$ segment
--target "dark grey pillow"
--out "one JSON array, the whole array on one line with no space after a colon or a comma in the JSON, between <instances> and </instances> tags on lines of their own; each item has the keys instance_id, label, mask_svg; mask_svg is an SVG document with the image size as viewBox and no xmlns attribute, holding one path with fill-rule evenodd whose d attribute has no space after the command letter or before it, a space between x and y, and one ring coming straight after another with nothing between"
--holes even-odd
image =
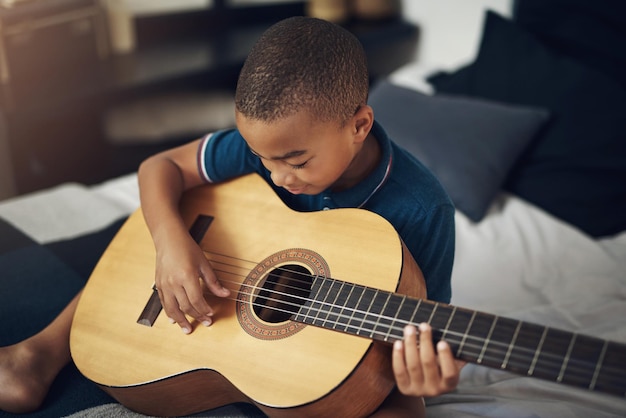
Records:
<instances>
[{"instance_id":1,"label":"dark grey pillow","mask_svg":"<svg viewBox=\"0 0 626 418\"><path fill-rule=\"evenodd\" d=\"M500 189L516 160L548 118L549 114L546 110L528 107L523 107L458 96L441 95L429 96L408 88L400 87L385 80L372 87L369 103L374 109L375 118L382 125L393 141L410 152L432 171L449 195L457 208L473 221L477 222L482 219Z\"/></svg>"}]
</instances>

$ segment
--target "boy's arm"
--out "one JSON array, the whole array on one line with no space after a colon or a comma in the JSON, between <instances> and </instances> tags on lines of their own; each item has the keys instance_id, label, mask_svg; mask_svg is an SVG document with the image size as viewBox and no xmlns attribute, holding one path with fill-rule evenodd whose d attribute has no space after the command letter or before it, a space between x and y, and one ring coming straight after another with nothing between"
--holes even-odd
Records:
<instances>
[{"instance_id":1,"label":"boy's arm","mask_svg":"<svg viewBox=\"0 0 626 418\"><path fill-rule=\"evenodd\" d=\"M227 296L230 292L220 284L203 252L190 236L179 212L179 201L184 191L205 183L198 171L196 159L199 140L188 144L162 152L146 159L140 166L138 174L141 208L156 249L156 265L155 282L165 312L172 321L178 323L184 333L189 333L193 329L187 315L208 326L211 322L212 310L204 298L200 281L204 281L209 289L217 296Z\"/></svg>"}]
</instances>

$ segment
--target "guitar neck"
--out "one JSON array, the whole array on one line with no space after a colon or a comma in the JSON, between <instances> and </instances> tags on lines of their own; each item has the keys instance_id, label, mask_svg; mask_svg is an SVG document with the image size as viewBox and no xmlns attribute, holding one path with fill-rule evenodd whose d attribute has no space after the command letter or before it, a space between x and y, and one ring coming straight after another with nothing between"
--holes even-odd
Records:
<instances>
[{"instance_id":1,"label":"guitar neck","mask_svg":"<svg viewBox=\"0 0 626 418\"><path fill-rule=\"evenodd\" d=\"M316 277L313 282L311 297L298 311L292 319L299 322L389 343L403 338L403 328L409 324L429 323L432 327L435 340L447 340L457 358L469 362L600 392L626 397L626 345L540 325L402 295L322 277Z\"/></svg>"}]
</instances>

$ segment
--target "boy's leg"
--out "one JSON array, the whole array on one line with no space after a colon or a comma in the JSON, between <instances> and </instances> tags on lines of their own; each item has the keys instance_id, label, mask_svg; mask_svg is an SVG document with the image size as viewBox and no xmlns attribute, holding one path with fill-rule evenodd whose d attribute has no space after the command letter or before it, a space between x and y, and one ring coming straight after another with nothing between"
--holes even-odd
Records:
<instances>
[{"instance_id":1,"label":"boy's leg","mask_svg":"<svg viewBox=\"0 0 626 418\"><path fill-rule=\"evenodd\" d=\"M40 332L25 340L13 345L0 348L0 410L15 413L21 413L36 410L44 400L52 383L61 369L70 362L69 336L73 317L79 298L80 292L49 325Z\"/></svg>"}]
</instances>

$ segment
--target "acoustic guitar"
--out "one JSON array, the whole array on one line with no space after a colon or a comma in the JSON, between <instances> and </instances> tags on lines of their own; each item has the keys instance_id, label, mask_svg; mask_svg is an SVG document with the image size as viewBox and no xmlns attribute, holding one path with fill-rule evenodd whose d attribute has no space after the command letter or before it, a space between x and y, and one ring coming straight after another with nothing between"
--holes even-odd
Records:
<instances>
[{"instance_id":1,"label":"acoustic guitar","mask_svg":"<svg viewBox=\"0 0 626 418\"><path fill-rule=\"evenodd\" d=\"M391 368L391 343L401 338L405 324L431 323L435 338L448 340L457 359L618 396L626 397L626 344L614 342L427 300L422 273L392 226L378 215L361 209L348 209L303 213L288 209L259 175L247 175L223 184L203 186L184 193L180 209L194 239L200 244L221 282L231 290L231 298L223 299L204 292L215 313L212 327L199 326L186 336L164 316L154 285L155 250L140 210L131 215L106 250L85 287L77 308L69 340L75 366L87 377L128 408L149 415L185 415L237 402L253 403L271 417L367 416L377 409L395 386Z\"/></svg>"}]
</instances>

